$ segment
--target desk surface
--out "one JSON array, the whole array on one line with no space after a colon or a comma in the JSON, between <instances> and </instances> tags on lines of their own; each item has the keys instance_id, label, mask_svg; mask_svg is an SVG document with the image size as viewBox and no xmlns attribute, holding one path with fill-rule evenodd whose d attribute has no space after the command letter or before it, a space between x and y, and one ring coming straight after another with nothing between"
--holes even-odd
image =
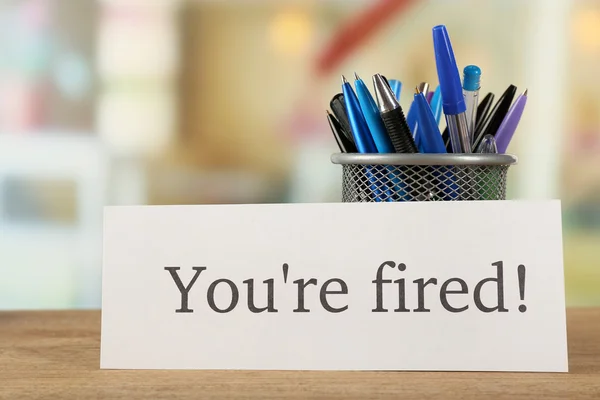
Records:
<instances>
[{"instance_id":1,"label":"desk surface","mask_svg":"<svg viewBox=\"0 0 600 400\"><path fill-rule=\"evenodd\" d=\"M102 398L121 399L142 398L146 399L173 398L229 398L292 399L319 398L327 399L399 398L449 398L540 399L588 398L600 399L600 308L567 310L570 368L570 374L510 373L385 372L193 371L123 371L99 369L100 313L95 311L19 312L0 312L0 398Z\"/></svg>"}]
</instances>

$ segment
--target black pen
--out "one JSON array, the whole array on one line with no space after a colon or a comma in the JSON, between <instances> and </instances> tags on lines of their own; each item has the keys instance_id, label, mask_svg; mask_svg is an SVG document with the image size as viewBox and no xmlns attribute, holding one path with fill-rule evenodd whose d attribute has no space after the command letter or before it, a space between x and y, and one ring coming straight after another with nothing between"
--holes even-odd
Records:
<instances>
[{"instance_id":1,"label":"black pen","mask_svg":"<svg viewBox=\"0 0 600 400\"><path fill-rule=\"evenodd\" d=\"M453 153L450 137L449 132L449 127L448 129L447 125L442 134L443 141L447 151L447 153Z\"/></svg>"},{"instance_id":2,"label":"black pen","mask_svg":"<svg viewBox=\"0 0 600 400\"><path fill-rule=\"evenodd\" d=\"M510 85L499 99L488 116L476 132L473 143L473 149L477 149L483 137L489 134L490 135L494 136L509 110L517 89L515 85Z\"/></svg>"},{"instance_id":3,"label":"black pen","mask_svg":"<svg viewBox=\"0 0 600 400\"><path fill-rule=\"evenodd\" d=\"M478 127L484 122L487 117L489 112L491 109L495 95L490 92L485 96L479 104L477 109L476 122L475 133Z\"/></svg>"},{"instance_id":4,"label":"black pen","mask_svg":"<svg viewBox=\"0 0 600 400\"><path fill-rule=\"evenodd\" d=\"M357 150L355 144L349 140L342 131L344 131L340 123L334 115L332 115L327 109L327 117L331 130L341 152L344 153L357 153Z\"/></svg>"},{"instance_id":5,"label":"black pen","mask_svg":"<svg viewBox=\"0 0 600 400\"><path fill-rule=\"evenodd\" d=\"M354 144L354 139L350 125L349 119L347 114L345 100L343 93L339 93L334 96L330 102L330 106L334 116L335 116L341 126L341 131L348 140Z\"/></svg>"},{"instance_id":6,"label":"black pen","mask_svg":"<svg viewBox=\"0 0 600 400\"><path fill-rule=\"evenodd\" d=\"M375 74L373 78L374 87L381 116L392 143L397 153L417 153L418 151L409 128L402 109L391 89L380 74Z\"/></svg>"}]
</instances>

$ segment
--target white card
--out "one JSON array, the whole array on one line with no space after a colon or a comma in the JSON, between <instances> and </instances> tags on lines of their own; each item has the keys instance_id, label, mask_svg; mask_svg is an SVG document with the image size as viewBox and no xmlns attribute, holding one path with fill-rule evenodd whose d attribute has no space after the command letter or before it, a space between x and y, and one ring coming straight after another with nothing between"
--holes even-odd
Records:
<instances>
[{"instance_id":1,"label":"white card","mask_svg":"<svg viewBox=\"0 0 600 400\"><path fill-rule=\"evenodd\" d=\"M487 201L473 202L159 206L113 207L105 208L101 359L101 368L130 369L399 370L522 371L568 371L560 202Z\"/></svg>"}]
</instances>

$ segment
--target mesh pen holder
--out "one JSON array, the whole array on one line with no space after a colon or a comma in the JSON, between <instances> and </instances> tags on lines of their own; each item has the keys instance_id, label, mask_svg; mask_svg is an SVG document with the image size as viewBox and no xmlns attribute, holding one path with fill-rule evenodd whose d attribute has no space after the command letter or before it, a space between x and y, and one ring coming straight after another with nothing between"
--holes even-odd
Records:
<instances>
[{"instance_id":1,"label":"mesh pen holder","mask_svg":"<svg viewBox=\"0 0 600 400\"><path fill-rule=\"evenodd\" d=\"M343 175L342 202L434 201L495 200L505 200L506 196L507 173L510 166L517 163L516 156L505 154L371 154L340 153L331 155L331 162L342 165Z\"/></svg>"}]
</instances>

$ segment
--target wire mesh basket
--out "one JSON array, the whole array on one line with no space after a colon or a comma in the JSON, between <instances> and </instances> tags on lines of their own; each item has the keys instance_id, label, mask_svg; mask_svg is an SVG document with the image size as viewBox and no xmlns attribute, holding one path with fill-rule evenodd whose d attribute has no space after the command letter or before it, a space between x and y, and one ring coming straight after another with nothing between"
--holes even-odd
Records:
<instances>
[{"instance_id":1,"label":"wire mesh basket","mask_svg":"<svg viewBox=\"0 0 600 400\"><path fill-rule=\"evenodd\" d=\"M410 201L505 200L508 168L518 162L516 156L505 154L354 154L339 153L332 155L331 162L342 165L343 173L342 202L385 202Z\"/></svg>"}]
</instances>

